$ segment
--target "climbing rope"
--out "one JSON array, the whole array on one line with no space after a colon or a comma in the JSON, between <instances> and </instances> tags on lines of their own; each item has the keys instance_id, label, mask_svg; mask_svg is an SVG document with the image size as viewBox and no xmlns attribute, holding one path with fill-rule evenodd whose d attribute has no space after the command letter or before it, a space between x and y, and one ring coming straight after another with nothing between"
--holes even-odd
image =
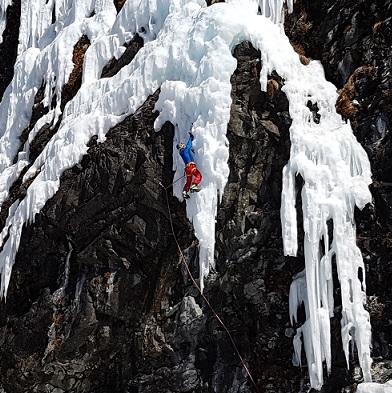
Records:
<instances>
[{"instance_id":1,"label":"climbing rope","mask_svg":"<svg viewBox=\"0 0 392 393\"><path fill-rule=\"evenodd\" d=\"M167 190L170 187L176 182L186 175L184 175L168 186L164 187L162 183L159 184L164 188L166 196L166 202L169 215L169 219L170 225L174 239L180 254L182 260L185 266L191 280L210 309L216 318L223 328L227 333L232 344L246 372L256 389L256 391L258 390L257 386L246 364L237 347L231 334L220 317L219 316L201 290L200 287L194 278L190 270L189 266L187 262L184 254L179 244L176 236L174 232L174 228L173 224L172 215L169 203L169 198Z\"/></svg>"},{"instance_id":2,"label":"climbing rope","mask_svg":"<svg viewBox=\"0 0 392 393\"><path fill-rule=\"evenodd\" d=\"M174 181L166 187L165 188L161 182L160 185L164 188L166 193L166 198L167 196L167 189L172 186L180 180L186 176L186 174L184 174L184 175ZM169 211L170 213L170 208Z\"/></svg>"}]
</instances>

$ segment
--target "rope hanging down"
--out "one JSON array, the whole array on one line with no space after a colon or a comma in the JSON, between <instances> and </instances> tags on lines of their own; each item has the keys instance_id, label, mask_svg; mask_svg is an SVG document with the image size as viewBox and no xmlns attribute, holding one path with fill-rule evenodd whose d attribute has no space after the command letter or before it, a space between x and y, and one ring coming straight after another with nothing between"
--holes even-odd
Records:
<instances>
[{"instance_id":1,"label":"rope hanging down","mask_svg":"<svg viewBox=\"0 0 392 393\"><path fill-rule=\"evenodd\" d=\"M198 284L194 278L191 272L188 264L181 248L175 235L174 230L171 211L169 203L169 199L167 189L183 177L184 177L185 175L171 183L168 187L164 187L162 183L158 183L165 189L167 207L169 215L169 219L170 225L174 239L180 254L182 260L185 266L191 280L210 309L216 318L223 328L227 333L232 344L246 372L253 384L257 392L258 390L257 386L236 345L231 334L227 328L222 320L211 305L208 300L202 292Z\"/></svg>"}]
</instances>

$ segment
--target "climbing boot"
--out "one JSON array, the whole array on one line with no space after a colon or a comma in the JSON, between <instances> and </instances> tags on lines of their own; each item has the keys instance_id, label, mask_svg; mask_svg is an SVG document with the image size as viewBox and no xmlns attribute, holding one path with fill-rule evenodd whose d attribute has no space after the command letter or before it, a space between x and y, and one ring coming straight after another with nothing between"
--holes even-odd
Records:
<instances>
[{"instance_id":1,"label":"climbing boot","mask_svg":"<svg viewBox=\"0 0 392 393\"><path fill-rule=\"evenodd\" d=\"M182 195L184 199L189 199L190 196L188 195L187 191L183 191Z\"/></svg>"},{"instance_id":2,"label":"climbing boot","mask_svg":"<svg viewBox=\"0 0 392 393\"><path fill-rule=\"evenodd\" d=\"M191 188L190 186L190 192L192 193L197 192L201 191L200 190L196 184L192 184Z\"/></svg>"}]
</instances>

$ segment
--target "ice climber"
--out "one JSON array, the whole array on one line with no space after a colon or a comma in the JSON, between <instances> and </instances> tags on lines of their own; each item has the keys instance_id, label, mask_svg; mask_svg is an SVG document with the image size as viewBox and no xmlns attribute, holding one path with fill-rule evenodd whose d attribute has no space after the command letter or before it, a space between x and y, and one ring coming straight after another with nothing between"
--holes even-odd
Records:
<instances>
[{"instance_id":1,"label":"ice climber","mask_svg":"<svg viewBox=\"0 0 392 393\"><path fill-rule=\"evenodd\" d=\"M183 198L185 199L189 198L188 191L192 192L191 193L200 191L198 186L202 179L202 175L197 168L193 158L191 149L192 147L192 142L194 138L193 134L189 133L190 137L186 145L183 143L177 144L177 148L185 164L185 168L186 182L183 189Z\"/></svg>"}]
</instances>

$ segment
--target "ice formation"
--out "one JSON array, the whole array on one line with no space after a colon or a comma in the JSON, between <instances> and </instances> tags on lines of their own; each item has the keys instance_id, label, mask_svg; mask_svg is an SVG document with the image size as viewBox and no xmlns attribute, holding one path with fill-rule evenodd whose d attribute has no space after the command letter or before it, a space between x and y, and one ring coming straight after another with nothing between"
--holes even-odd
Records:
<instances>
[{"instance_id":1,"label":"ice formation","mask_svg":"<svg viewBox=\"0 0 392 393\"><path fill-rule=\"evenodd\" d=\"M12 4L12 0L1 0L0 3L0 45L3 41L3 33L5 29L6 25L6 11L8 6Z\"/></svg>"},{"instance_id":2,"label":"ice formation","mask_svg":"<svg viewBox=\"0 0 392 393\"><path fill-rule=\"evenodd\" d=\"M370 372L371 362L370 352L371 338L371 329L368 311L364 310L365 294L365 273L362 255L356 244L356 233L354 217L355 205L361 209L372 199L368 186L371 182L370 165L366 154L353 135L349 124L343 122L333 106L337 99L335 88L325 81L320 63L312 62L306 67L307 75L303 80L307 81L303 87L287 81L284 88L290 102L290 111L293 121L290 131L292 144L289 163L284 167L281 214L285 255L297 255L296 176L300 174L303 181L301 193L303 218L305 271L297 276L291 287L290 298L290 312L292 320L296 320L297 309L302 302L305 304L306 321L297 331L295 340L296 360L299 364L301 355L299 341L302 334L304 343L312 388L320 389L323 383L323 361L325 361L329 372L331 367L330 336L330 324L329 319L334 313L332 274L332 264L335 263L341 287L342 307L342 318L341 325L343 346L347 361L349 361L349 343L351 339L355 342L359 355L359 360L366 382L371 380ZM319 121L314 122L312 113L304 105L308 100L318 106ZM329 238L328 221L333 225L332 239Z\"/></svg>"},{"instance_id":3,"label":"ice formation","mask_svg":"<svg viewBox=\"0 0 392 393\"><path fill-rule=\"evenodd\" d=\"M297 356L300 360L301 333L304 341L312 387L319 389L323 381L322 366L324 360L330 368L329 319L333 311L331 264L335 259L343 292L342 333L347 358L349 340L355 340L365 378L370 381L370 329L369 316L363 307L365 283L357 279L359 270L364 274L361 254L355 244L354 206L363 207L369 200L370 169L366 155L355 139L350 128L335 111L336 88L325 80L320 62L313 61L303 66L281 27L283 0L232 0L207 7L203 0L127 0L117 16L112 0L23 0L18 53L13 80L7 89L0 105L0 204L8 197L10 187L25 167L31 165L22 179L31 181L25 198L12 204L5 226L0 235L0 252L1 296L6 296L12 269L23 226L30 222L59 188L59 180L62 172L78 163L86 152L89 140L96 135L101 143L110 129L135 111L160 87L160 93L156 108L160 113L154 126L157 131L166 120L175 125L174 145L187 139L188 131L193 131L196 163L203 174L202 191L187 202L187 213L200 244L201 287L210 267L214 265L215 226L218 198L223 193L229 173L227 161L229 152L226 130L230 115L230 78L237 65L231 53L240 42L249 41L260 51L263 66L260 77L261 86L265 91L269 74L275 69L285 82L284 89L290 103L291 127L291 157L285 168L281 212L285 255L295 255L297 251L297 233L295 176L300 173L304 182L301 192L304 218L306 271L294 281L290 297L292 319L296 319L296 309L301 301L306 304L307 320L298 331L295 342ZM84 57L82 85L76 96L60 111L61 92L74 67L72 60L73 48L83 34L92 42ZM110 59L119 58L136 33L144 39L144 44L131 63L109 78L100 78L101 71ZM34 126L25 145L20 147L19 136L29 124L35 96L41 85L45 86L44 105L49 106L56 95L56 103ZM29 145L44 124L55 125L61 114L62 120L58 131L33 163L29 163ZM183 164L176 154L173 159L176 179L182 176ZM307 105L309 101L318 106L319 122L315 122ZM327 222L333 220L333 239L328 239ZM181 199L182 183L174 184L174 194ZM9 2L1 0L0 18L4 22L4 9ZM286 3L292 9L292 0Z\"/></svg>"}]
</instances>

